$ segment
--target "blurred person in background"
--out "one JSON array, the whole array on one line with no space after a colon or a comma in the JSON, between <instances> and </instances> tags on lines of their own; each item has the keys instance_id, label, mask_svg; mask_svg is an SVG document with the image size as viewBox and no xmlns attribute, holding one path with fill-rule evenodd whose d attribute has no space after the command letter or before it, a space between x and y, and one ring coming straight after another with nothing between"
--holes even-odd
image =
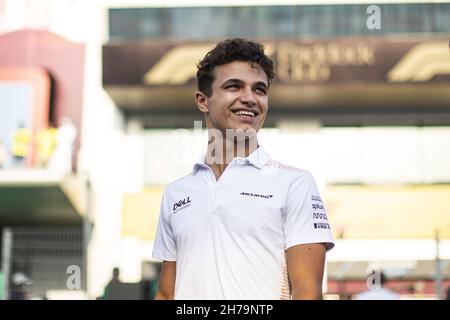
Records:
<instances>
[{"instance_id":1,"label":"blurred person in background","mask_svg":"<svg viewBox=\"0 0 450 320\"><path fill-rule=\"evenodd\" d=\"M116 268L113 268L112 277L111 279L105 287L103 297L102 295L101 299L107 300L111 298L111 291L115 289L114 287L116 287L122 283L120 279L120 270L118 267L114 267Z\"/></svg>"},{"instance_id":2,"label":"blurred person in background","mask_svg":"<svg viewBox=\"0 0 450 320\"><path fill-rule=\"evenodd\" d=\"M237 38L219 42L198 65L197 80L198 90L195 94L195 100L198 108L205 118L208 130L208 140L207 153L199 158L194 165L192 173L168 185L163 194L157 233L152 256L163 261L156 299L321 299L325 257L327 251L333 247L333 241L325 210L313 177L309 171L290 167L271 159L267 152L258 144L257 133L262 126L267 114L269 86L274 77L273 62L264 52L263 46L256 42Z\"/></svg>"},{"instance_id":3,"label":"blurred person in background","mask_svg":"<svg viewBox=\"0 0 450 320\"><path fill-rule=\"evenodd\" d=\"M425 290L426 285L424 281L414 281L412 285L410 297L413 299L423 299L426 297Z\"/></svg>"},{"instance_id":4,"label":"blurred person in background","mask_svg":"<svg viewBox=\"0 0 450 320\"><path fill-rule=\"evenodd\" d=\"M73 122L70 118L66 117L61 117L59 120L59 125L55 133L56 145L54 150L47 164L48 168L62 173L67 174L71 173L72 169L72 159L74 144L77 134L77 129Z\"/></svg>"},{"instance_id":5,"label":"blurred person in background","mask_svg":"<svg viewBox=\"0 0 450 320\"><path fill-rule=\"evenodd\" d=\"M356 300L399 300L401 299L400 295L389 289L385 287L387 280L386 275L381 271L375 270L370 273L367 282L369 290L359 294L356 296Z\"/></svg>"},{"instance_id":6,"label":"blurred person in background","mask_svg":"<svg viewBox=\"0 0 450 320\"><path fill-rule=\"evenodd\" d=\"M58 130L54 127L52 123L50 123L49 127L45 129L39 131L36 138L37 147L38 166L45 168L53 153L56 147L56 138Z\"/></svg>"},{"instance_id":7,"label":"blurred person in background","mask_svg":"<svg viewBox=\"0 0 450 320\"><path fill-rule=\"evenodd\" d=\"M12 286L10 295L10 299L13 300L31 300L32 296L32 291L31 289L33 282L27 275L21 272L17 272L12 275Z\"/></svg>"},{"instance_id":8,"label":"blurred person in background","mask_svg":"<svg viewBox=\"0 0 450 320\"><path fill-rule=\"evenodd\" d=\"M30 131L21 123L18 127L17 131L14 134L12 144L12 154L14 158L14 166L22 167L26 165L25 161L30 151L31 141L32 137Z\"/></svg>"}]
</instances>

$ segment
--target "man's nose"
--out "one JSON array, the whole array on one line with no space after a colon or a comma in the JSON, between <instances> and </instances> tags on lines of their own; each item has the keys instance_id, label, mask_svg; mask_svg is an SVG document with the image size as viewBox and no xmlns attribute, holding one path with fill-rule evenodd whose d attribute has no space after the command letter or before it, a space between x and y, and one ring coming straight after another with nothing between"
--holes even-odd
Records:
<instances>
[{"instance_id":1,"label":"man's nose","mask_svg":"<svg viewBox=\"0 0 450 320\"><path fill-rule=\"evenodd\" d=\"M247 104L250 106L252 106L256 105L256 100L253 92L251 88L247 88L242 91L242 93L240 99L242 103Z\"/></svg>"}]
</instances>

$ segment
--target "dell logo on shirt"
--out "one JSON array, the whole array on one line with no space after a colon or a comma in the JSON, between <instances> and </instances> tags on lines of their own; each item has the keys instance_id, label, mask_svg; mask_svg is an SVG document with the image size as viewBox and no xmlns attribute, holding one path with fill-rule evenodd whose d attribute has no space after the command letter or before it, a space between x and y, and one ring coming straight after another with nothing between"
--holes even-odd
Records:
<instances>
[{"instance_id":1,"label":"dell logo on shirt","mask_svg":"<svg viewBox=\"0 0 450 320\"><path fill-rule=\"evenodd\" d=\"M191 203L190 197L187 197L187 200L186 198L182 200L179 201L173 205L173 211L176 211L177 208L180 208L186 205Z\"/></svg>"}]
</instances>

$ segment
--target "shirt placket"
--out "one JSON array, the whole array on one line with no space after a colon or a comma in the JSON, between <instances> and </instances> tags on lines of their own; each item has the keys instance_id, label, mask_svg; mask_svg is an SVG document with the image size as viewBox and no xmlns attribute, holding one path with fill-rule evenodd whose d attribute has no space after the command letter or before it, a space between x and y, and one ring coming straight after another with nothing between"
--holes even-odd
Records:
<instances>
[{"instance_id":1,"label":"shirt placket","mask_svg":"<svg viewBox=\"0 0 450 320\"><path fill-rule=\"evenodd\" d=\"M234 164L230 163L222 174L218 181L216 179L214 173L211 168L208 168L207 175L207 190L208 206L207 210L208 214L215 214L219 208L223 200L223 192L226 187L225 185L228 174L232 174L233 167L232 169L233 165Z\"/></svg>"}]
</instances>

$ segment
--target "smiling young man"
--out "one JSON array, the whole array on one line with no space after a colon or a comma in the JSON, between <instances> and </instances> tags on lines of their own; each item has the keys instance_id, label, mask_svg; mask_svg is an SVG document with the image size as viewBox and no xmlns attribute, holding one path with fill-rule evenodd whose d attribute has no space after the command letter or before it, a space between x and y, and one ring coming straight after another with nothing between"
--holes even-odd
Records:
<instances>
[{"instance_id":1,"label":"smiling young man","mask_svg":"<svg viewBox=\"0 0 450 320\"><path fill-rule=\"evenodd\" d=\"M207 152L195 163L191 174L168 185L163 195L157 233L152 256L163 261L156 299L322 299L322 284L326 250L333 248L333 241L325 210L314 180L310 172L283 165L269 157L267 152L258 144L257 133L262 126L267 115L269 85L274 78L273 63L259 43L242 39L230 39L218 43L198 65L197 79L198 87L195 97L198 109L203 113L207 124L209 139Z\"/></svg>"}]
</instances>

